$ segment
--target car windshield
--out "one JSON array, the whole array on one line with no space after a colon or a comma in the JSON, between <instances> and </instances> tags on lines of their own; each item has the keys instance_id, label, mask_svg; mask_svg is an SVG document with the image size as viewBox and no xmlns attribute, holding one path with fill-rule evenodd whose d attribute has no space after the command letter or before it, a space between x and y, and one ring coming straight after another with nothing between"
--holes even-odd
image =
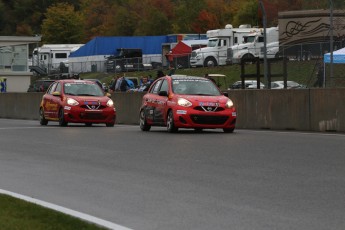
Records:
<instances>
[{"instance_id":1,"label":"car windshield","mask_svg":"<svg viewBox=\"0 0 345 230\"><path fill-rule=\"evenodd\" d=\"M104 94L101 88L95 83L94 84L90 83L81 83L77 82L79 83L65 83L64 86L64 90L65 94L69 95L82 96L104 96Z\"/></svg>"},{"instance_id":2,"label":"car windshield","mask_svg":"<svg viewBox=\"0 0 345 230\"><path fill-rule=\"evenodd\" d=\"M172 82L172 87L173 91L175 94L194 95L201 95L218 96L222 94L219 90L210 80L206 79L198 79L192 78L190 79L174 79Z\"/></svg>"}]
</instances>

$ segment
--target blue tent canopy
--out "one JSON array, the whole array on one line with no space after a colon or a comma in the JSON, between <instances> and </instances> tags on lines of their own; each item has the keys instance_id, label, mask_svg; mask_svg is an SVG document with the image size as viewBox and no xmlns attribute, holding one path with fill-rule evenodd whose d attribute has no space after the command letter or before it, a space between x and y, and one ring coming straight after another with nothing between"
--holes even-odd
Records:
<instances>
[{"instance_id":1,"label":"blue tent canopy","mask_svg":"<svg viewBox=\"0 0 345 230\"><path fill-rule=\"evenodd\" d=\"M344 48L337 50L333 52L333 63L338 64L340 64L345 63L345 48ZM324 53L324 63L330 63L331 56L330 53L326 53L325 55Z\"/></svg>"},{"instance_id":2,"label":"blue tent canopy","mask_svg":"<svg viewBox=\"0 0 345 230\"><path fill-rule=\"evenodd\" d=\"M135 48L142 49L143 54L162 54L162 44L167 42L168 36L121 36L119 37L97 37L93 39L80 48L76 52L71 53L69 57L82 57L86 56L107 55L117 55L117 49L122 48Z\"/></svg>"}]
</instances>

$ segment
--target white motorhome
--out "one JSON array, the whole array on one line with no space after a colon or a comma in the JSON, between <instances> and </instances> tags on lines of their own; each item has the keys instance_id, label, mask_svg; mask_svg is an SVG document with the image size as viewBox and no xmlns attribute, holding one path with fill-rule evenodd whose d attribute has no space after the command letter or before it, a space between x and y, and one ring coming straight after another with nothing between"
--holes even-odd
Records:
<instances>
[{"instance_id":1,"label":"white motorhome","mask_svg":"<svg viewBox=\"0 0 345 230\"><path fill-rule=\"evenodd\" d=\"M38 48L35 48L32 55L32 65L31 69L32 69L38 72L39 71L45 72L46 74L50 74L54 72L61 72L61 67L68 67L68 58L70 54L85 44L46 44Z\"/></svg>"},{"instance_id":2,"label":"white motorhome","mask_svg":"<svg viewBox=\"0 0 345 230\"><path fill-rule=\"evenodd\" d=\"M239 44L243 42L243 37L248 34L260 30L257 28L253 28L249 25L242 25L237 28L233 28L231 24L227 24L224 29L220 29L212 30L207 31L208 42L207 47L201 48L193 51L190 60L190 64L192 67L201 66L210 66L225 65L227 56L227 49L235 44Z\"/></svg>"},{"instance_id":3,"label":"white motorhome","mask_svg":"<svg viewBox=\"0 0 345 230\"><path fill-rule=\"evenodd\" d=\"M238 44L233 46L228 49L228 54L227 63L229 64L240 63L242 59L259 57L260 59L264 59L264 31L262 28L261 30L244 36L244 44ZM279 50L279 31L278 27L272 27L266 29L266 41L267 39L266 46L267 49L266 54L267 58L275 58L275 57Z\"/></svg>"}]
</instances>

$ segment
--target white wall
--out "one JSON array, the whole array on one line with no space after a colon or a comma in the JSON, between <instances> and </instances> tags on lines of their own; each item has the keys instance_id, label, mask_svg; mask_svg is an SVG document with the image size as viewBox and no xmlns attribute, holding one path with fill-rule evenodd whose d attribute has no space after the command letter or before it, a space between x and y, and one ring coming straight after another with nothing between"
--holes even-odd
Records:
<instances>
[{"instance_id":1,"label":"white wall","mask_svg":"<svg viewBox=\"0 0 345 230\"><path fill-rule=\"evenodd\" d=\"M5 77L7 80L7 92L27 92L28 89L31 81L32 72L23 72L25 73L17 72L0 72L0 77Z\"/></svg>"}]
</instances>

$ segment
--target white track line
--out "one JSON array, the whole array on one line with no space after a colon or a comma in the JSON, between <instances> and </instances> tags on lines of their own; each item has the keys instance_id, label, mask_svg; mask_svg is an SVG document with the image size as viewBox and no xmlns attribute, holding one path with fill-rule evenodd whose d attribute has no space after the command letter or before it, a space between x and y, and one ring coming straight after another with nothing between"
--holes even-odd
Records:
<instances>
[{"instance_id":1,"label":"white track line","mask_svg":"<svg viewBox=\"0 0 345 230\"><path fill-rule=\"evenodd\" d=\"M66 208L50 203L33 198L23 195L4 190L0 189L0 194L3 194L30 202L50 209L78 218L94 224L114 230L133 230L122 226L93 216L76 211Z\"/></svg>"}]
</instances>

